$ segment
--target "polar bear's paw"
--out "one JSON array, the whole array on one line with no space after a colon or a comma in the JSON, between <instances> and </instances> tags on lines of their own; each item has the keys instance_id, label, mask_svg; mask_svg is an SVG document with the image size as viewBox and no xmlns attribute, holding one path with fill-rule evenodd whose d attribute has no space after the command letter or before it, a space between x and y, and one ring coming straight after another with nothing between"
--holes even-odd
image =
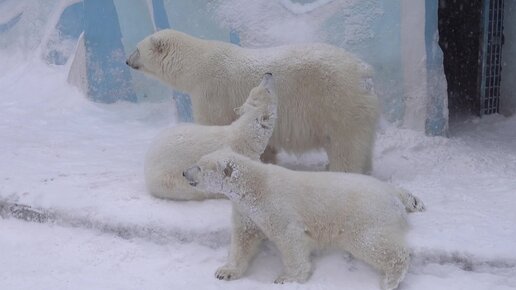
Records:
<instances>
[{"instance_id":1,"label":"polar bear's paw","mask_svg":"<svg viewBox=\"0 0 516 290\"><path fill-rule=\"evenodd\" d=\"M302 283L307 281L309 277L309 275L295 276L285 274L281 274L274 282L276 284L281 284L295 282Z\"/></svg>"},{"instance_id":2,"label":"polar bear's paw","mask_svg":"<svg viewBox=\"0 0 516 290\"><path fill-rule=\"evenodd\" d=\"M216 270L215 275L216 278L220 280L224 280L228 281L231 280L235 280L241 277L242 273L242 271L236 268L225 265Z\"/></svg>"},{"instance_id":3,"label":"polar bear's paw","mask_svg":"<svg viewBox=\"0 0 516 290\"><path fill-rule=\"evenodd\" d=\"M390 290L397 289L400 283L403 279L405 275L406 269L405 272L396 274L397 275L385 275L381 284L381 289L384 290Z\"/></svg>"},{"instance_id":4,"label":"polar bear's paw","mask_svg":"<svg viewBox=\"0 0 516 290\"><path fill-rule=\"evenodd\" d=\"M410 196L408 204L406 206L406 210L409 212L421 212L425 210L425 206L421 199L411 194L410 195Z\"/></svg>"},{"instance_id":5,"label":"polar bear's paw","mask_svg":"<svg viewBox=\"0 0 516 290\"><path fill-rule=\"evenodd\" d=\"M397 189L397 193L407 212L420 212L425 211L425 206L421 199L415 196L408 191L402 188Z\"/></svg>"}]
</instances>

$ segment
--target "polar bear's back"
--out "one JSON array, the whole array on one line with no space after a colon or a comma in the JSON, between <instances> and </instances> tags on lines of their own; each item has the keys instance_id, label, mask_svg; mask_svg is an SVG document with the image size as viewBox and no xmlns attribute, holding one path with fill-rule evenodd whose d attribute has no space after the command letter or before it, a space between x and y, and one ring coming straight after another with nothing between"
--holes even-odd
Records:
<instances>
[{"instance_id":1,"label":"polar bear's back","mask_svg":"<svg viewBox=\"0 0 516 290\"><path fill-rule=\"evenodd\" d=\"M307 43L305 44L300 44L286 45L266 48L250 49L241 48L241 55L257 62L253 65L260 66L265 66L289 69L300 70L312 67L315 68L320 68L321 65L327 68L333 68L338 71L345 69L357 73L361 76L371 75L372 71L366 64L362 62L354 55L340 48L330 45L322 43Z\"/></svg>"},{"instance_id":2,"label":"polar bear's back","mask_svg":"<svg viewBox=\"0 0 516 290\"><path fill-rule=\"evenodd\" d=\"M152 195L165 198L169 198L170 192L176 192L175 198L180 200L181 192L184 192L185 199L192 199L191 196L204 196L204 193L200 192L189 186L182 176L182 172L192 165L202 156L222 148L227 140L225 133L227 128L219 126L202 126L190 124L185 124L165 129L152 142L146 155L144 167L146 183L148 190Z\"/></svg>"},{"instance_id":3,"label":"polar bear's back","mask_svg":"<svg viewBox=\"0 0 516 290\"><path fill-rule=\"evenodd\" d=\"M310 230L318 232L317 237L327 237L328 242L332 240L334 236L346 232L353 232L359 229L368 229L392 227L397 229L406 225L406 217L405 208L395 193L397 189L393 186L369 176L357 174L348 174L332 172L298 172L289 170L279 169L282 173L274 172L269 173L268 188L272 195L272 199L277 204L285 204L286 200L294 214L301 217Z\"/></svg>"},{"instance_id":4,"label":"polar bear's back","mask_svg":"<svg viewBox=\"0 0 516 290\"><path fill-rule=\"evenodd\" d=\"M226 136L225 131L225 127L221 126L202 126L191 124L182 124L177 126L165 129L154 139L148 151L147 158L157 158L177 161L177 159L187 158L190 154L187 152L195 152L199 154L207 154L204 152L212 152L222 147ZM175 152L183 152L186 154L178 154Z\"/></svg>"},{"instance_id":5,"label":"polar bear's back","mask_svg":"<svg viewBox=\"0 0 516 290\"><path fill-rule=\"evenodd\" d=\"M354 136L353 130L364 130L368 128L374 128L378 111L378 101L372 89L372 73L370 68L353 55L339 48L330 45L317 43L309 44L290 45L261 49L242 49L241 57L251 61L247 63L253 68L248 74L257 74L261 71L271 71L275 77L278 98L279 100L277 125L271 140L271 145L295 152L300 152L318 147L323 147L331 132L337 131L343 135ZM361 128L355 128L359 122Z\"/></svg>"}]
</instances>

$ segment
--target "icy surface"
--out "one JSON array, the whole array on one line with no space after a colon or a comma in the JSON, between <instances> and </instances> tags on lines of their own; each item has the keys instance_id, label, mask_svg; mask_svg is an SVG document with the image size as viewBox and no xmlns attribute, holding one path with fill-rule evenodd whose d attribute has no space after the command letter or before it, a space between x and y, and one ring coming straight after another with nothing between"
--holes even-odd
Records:
<instances>
[{"instance_id":1,"label":"icy surface","mask_svg":"<svg viewBox=\"0 0 516 290\"><path fill-rule=\"evenodd\" d=\"M89 102L74 88L66 84L66 67L48 67L39 61L19 62L0 53L0 60L13 63L9 72L0 74L0 133L0 181L0 289L233 289L340 289L345 285L350 289L377 289L378 274L369 267L343 254L320 255L316 257L314 275L306 285L273 286L271 282L282 271L279 256L271 245L266 246L244 278L233 282L220 282L213 277L214 270L224 263L229 244L230 222L229 201L175 202L154 199L145 192L143 177L143 156L150 141L162 128L173 125L174 115L172 103L99 105ZM427 212L408 215L412 227L408 239L414 255L410 271L401 289L514 289L516 285L516 227L516 130L516 118L495 117L467 120L452 127L452 138L426 137L422 133L385 126L379 130L375 153L373 175L409 189L426 203ZM324 167L324 154L315 152L298 159L282 154L283 162L295 167L302 165L314 168Z\"/></svg>"}]
</instances>

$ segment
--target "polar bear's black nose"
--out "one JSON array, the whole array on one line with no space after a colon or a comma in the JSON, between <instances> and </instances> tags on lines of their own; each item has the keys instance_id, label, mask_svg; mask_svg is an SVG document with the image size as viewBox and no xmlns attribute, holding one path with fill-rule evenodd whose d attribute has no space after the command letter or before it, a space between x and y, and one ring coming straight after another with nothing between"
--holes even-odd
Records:
<instances>
[{"instance_id":1,"label":"polar bear's black nose","mask_svg":"<svg viewBox=\"0 0 516 290\"><path fill-rule=\"evenodd\" d=\"M182 174L183 176L188 182L191 186L195 186L199 183L196 181L195 181L193 176L195 176L200 170L199 166L194 166L190 168L183 171Z\"/></svg>"}]
</instances>

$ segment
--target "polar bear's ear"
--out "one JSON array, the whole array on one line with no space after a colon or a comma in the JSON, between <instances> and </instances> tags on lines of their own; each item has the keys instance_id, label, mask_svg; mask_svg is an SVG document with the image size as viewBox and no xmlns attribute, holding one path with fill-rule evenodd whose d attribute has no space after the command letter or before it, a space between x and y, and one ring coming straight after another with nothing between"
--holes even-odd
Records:
<instances>
[{"instance_id":1,"label":"polar bear's ear","mask_svg":"<svg viewBox=\"0 0 516 290\"><path fill-rule=\"evenodd\" d=\"M242 113L242 106L238 107L237 107L233 109L236 115L240 116Z\"/></svg>"},{"instance_id":2,"label":"polar bear's ear","mask_svg":"<svg viewBox=\"0 0 516 290\"><path fill-rule=\"evenodd\" d=\"M168 47L168 43L164 40L156 37L151 37L150 39L152 47L152 51L157 54L161 54L166 51Z\"/></svg>"},{"instance_id":3,"label":"polar bear's ear","mask_svg":"<svg viewBox=\"0 0 516 290\"><path fill-rule=\"evenodd\" d=\"M231 177L233 173L234 170L233 165L231 162L227 162L225 168L223 170L224 176L227 177Z\"/></svg>"}]
</instances>

